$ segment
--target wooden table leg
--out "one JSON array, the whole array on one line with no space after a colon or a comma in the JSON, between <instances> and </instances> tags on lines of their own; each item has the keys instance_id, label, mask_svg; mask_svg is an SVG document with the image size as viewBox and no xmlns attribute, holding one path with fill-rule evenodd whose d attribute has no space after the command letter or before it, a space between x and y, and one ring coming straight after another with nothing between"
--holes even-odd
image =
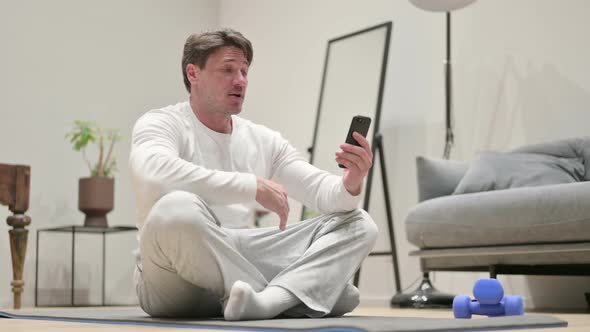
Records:
<instances>
[{"instance_id":1,"label":"wooden table leg","mask_svg":"<svg viewBox=\"0 0 590 332\"><path fill-rule=\"evenodd\" d=\"M14 309L21 309L21 294L24 286L23 275L27 242L28 231L25 227L31 223L31 218L25 214L28 209L30 192L30 181L31 171L30 166L24 165L18 165L0 164L0 204L7 205L13 214L7 218L7 224L13 228L9 232L13 272L12 290L14 294Z\"/></svg>"},{"instance_id":2,"label":"wooden table leg","mask_svg":"<svg viewBox=\"0 0 590 332\"><path fill-rule=\"evenodd\" d=\"M11 250L13 273L12 290L14 294L14 309L21 309L21 294L23 290L24 283L23 276L25 257L27 244L28 230L24 227L30 224L31 220L29 216L22 214L15 214L8 217L7 220L8 225L14 227L9 232Z\"/></svg>"}]
</instances>

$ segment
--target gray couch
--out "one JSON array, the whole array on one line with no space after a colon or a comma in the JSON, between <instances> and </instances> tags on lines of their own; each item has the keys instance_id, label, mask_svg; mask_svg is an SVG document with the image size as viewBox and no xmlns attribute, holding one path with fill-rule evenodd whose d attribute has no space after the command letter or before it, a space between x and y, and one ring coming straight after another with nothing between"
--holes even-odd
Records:
<instances>
[{"instance_id":1,"label":"gray couch","mask_svg":"<svg viewBox=\"0 0 590 332\"><path fill-rule=\"evenodd\" d=\"M419 197L419 203L409 213L406 219L406 233L408 241L420 248L409 255L420 257L422 271L489 271L492 277L502 274L590 275L590 138L578 138L523 147L500 155L499 159L492 155L492 160L480 157L478 170L476 160L470 164L454 161L417 157ZM472 191L464 190L467 177L471 179ZM520 158L533 161L529 164L523 164ZM463 193L456 194L458 188L462 187ZM478 188L488 191L476 192Z\"/></svg>"}]
</instances>

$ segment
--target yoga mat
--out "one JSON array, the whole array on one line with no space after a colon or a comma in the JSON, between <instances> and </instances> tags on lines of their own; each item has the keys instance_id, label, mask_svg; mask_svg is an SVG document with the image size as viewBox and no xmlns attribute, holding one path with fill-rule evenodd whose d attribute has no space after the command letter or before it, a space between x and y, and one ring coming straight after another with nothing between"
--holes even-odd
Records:
<instances>
[{"instance_id":1,"label":"yoga mat","mask_svg":"<svg viewBox=\"0 0 590 332\"><path fill-rule=\"evenodd\" d=\"M151 318L138 307L115 307L111 308L70 308L64 309L27 311L23 310L10 310L0 311L0 317L7 318L44 320L109 324L156 326L201 329L230 330L257 331L319 331L325 332L338 331L346 332L367 331L399 332L406 331L489 331L533 328L566 327L567 322L548 315L528 314L521 316L469 319L401 317L365 316L345 316L337 318L302 319L280 319L249 321L227 322L222 319L173 319Z\"/></svg>"}]
</instances>

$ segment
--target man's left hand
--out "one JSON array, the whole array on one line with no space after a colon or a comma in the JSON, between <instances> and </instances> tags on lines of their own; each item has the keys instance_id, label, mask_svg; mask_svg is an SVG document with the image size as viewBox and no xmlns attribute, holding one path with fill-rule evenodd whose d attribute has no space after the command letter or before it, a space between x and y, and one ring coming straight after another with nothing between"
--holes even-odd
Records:
<instances>
[{"instance_id":1,"label":"man's left hand","mask_svg":"<svg viewBox=\"0 0 590 332\"><path fill-rule=\"evenodd\" d=\"M352 196L360 195L363 181L369 170L372 166L373 156L369 142L360 134L354 131L353 137L360 145L361 147L345 143L340 146L341 150L336 151L336 161L346 167L344 170L343 181L345 187Z\"/></svg>"}]
</instances>

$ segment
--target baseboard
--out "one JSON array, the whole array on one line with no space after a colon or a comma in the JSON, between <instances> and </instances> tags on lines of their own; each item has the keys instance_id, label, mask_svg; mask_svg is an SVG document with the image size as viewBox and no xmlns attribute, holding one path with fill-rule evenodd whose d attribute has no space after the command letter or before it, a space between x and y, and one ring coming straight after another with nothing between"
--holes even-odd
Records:
<instances>
[{"instance_id":1,"label":"baseboard","mask_svg":"<svg viewBox=\"0 0 590 332\"><path fill-rule=\"evenodd\" d=\"M136 296L130 296L128 297L107 297L106 301L109 306L138 306L138 300ZM0 309L12 309L13 305L12 298L0 298ZM31 302L24 300L22 304L22 308L34 308L34 303L32 300ZM100 303L95 305L100 306Z\"/></svg>"},{"instance_id":2,"label":"baseboard","mask_svg":"<svg viewBox=\"0 0 590 332\"><path fill-rule=\"evenodd\" d=\"M390 297L384 296L361 296L360 301L360 306L368 306L389 307ZM109 305L138 305L137 297L133 296L127 297L108 297L106 300ZM0 309L12 309L12 298L9 299L5 298L0 298ZM23 307L32 307L35 305L33 303L29 303L26 300L24 304L23 302Z\"/></svg>"}]
</instances>

